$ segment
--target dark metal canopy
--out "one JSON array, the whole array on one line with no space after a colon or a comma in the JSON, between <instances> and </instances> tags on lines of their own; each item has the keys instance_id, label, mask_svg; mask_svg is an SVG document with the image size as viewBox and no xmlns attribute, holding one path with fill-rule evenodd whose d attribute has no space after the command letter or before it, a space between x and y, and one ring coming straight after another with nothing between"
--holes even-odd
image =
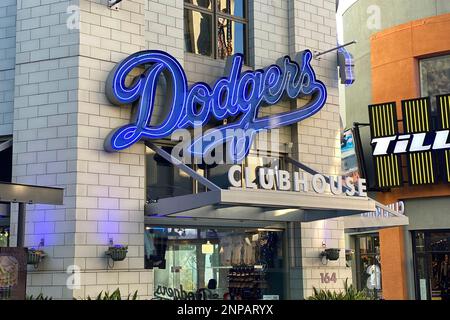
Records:
<instances>
[{"instance_id":1,"label":"dark metal canopy","mask_svg":"<svg viewBox=\"0 0 450 320\"><path fill-rule=\"evenodd\" d=\"M0 182L0 202L26 203L27 204L38 204L61 205L63 204L63 198L64 190L63 188L45 187L39 186L9 183Z\"/></svg>"},{"instance_id":2,"label":"dark metal canopy","mask_svg":"<svg viewBox=\"0 0 450 320\"><path fill-rule=\"evenodd\" d=\"M63 204L64 188L47 187L10 183L0 182L0 202L7 203L19 203L17 230L17 247L24 247L25 220L26 212L26 204L36 204L59 205Z\"/></svg>"}]
</instances>

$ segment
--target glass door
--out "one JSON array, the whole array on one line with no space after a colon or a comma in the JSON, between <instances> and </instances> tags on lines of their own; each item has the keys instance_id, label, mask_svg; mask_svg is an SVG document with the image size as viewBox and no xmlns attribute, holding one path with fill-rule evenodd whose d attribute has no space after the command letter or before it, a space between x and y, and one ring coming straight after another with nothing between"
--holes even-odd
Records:
<instances>
[{"instance_id":1,"label":"glass door","mask_svg":"<svg viewBox=\"0 0 450 320\"><path fill-rule=\"evenodd\" d=\"M381 298L382 294L382 288L380 248L379 234L368 234L366 235L361 235L356 237L356 261L357 285L359 290L366 290L376 298Z\"/></svg>"},{"instance_id":2,"label":"glass door","mask_svg":"<svg viewBox=\"0 0 450 320\"><path fill-rule=\"evenodd\" d=\"M450 284L450 263L449 259L450 253L450 232L446 231L426 231L422 232L414 232L413 235L414 260L416 288L416 297L421 300L450 300L450 294L449 290Z\"/></svg>"}]
</instances>

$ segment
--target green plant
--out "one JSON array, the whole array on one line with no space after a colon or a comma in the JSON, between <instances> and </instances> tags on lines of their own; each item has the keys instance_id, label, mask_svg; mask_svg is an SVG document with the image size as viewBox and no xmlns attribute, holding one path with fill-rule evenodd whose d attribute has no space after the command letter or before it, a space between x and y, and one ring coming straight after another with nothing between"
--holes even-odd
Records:
<instances>
[{"instance_id":1,"label":"green plant","mask_svg":"<svg viewBox=\"0 0 450 320\"><path fill-rule=\"evenodd\" d=\"M35 298L33 295L28 295L26 296L26 300L52 300L52 297L42 295L44 294L42 293L38 294Z\"/></svg>"},{"instance_id":2,"label":"green plant","mask_svg":"<svg viewBox=\"0 0 450 320\"><path fill-rule=\"evenodd\" d=\"M126 257L126 255L128 251L128 246L118 245L114 245L116 246L110 246L106 252L104 253L108 256L114 261L123 261Z\"/></svg>"},{"instance_id":3,"label":"green plant","mask_svg":"<svg viewBox=\"0 0 450 320\"><path fill-rule=\"evenodd\" d=\"M46 255L44 251L39 249L29 248L27 254L27 264L30 264L35 266L36 269L37 267L42 260L42 259L46 257Z\"/></svg>"},{"instance_id":4,"label":"green plant","mask_svg":"<svg viewBox=\"0 0 450 320\"><path fill-rule=\"evenodd\" d=\"M346 279L344 283L344 291L337 292L329 290L322 289L318 290L317 288L313 287L313 295L307 299L309 300L372 300L373 298L365 291L360 291L355 288L352 284L348 286L348 279Z\"/></svg>"},{"instance_id":5,"label":"green plant","mask_svg":"<svg viewBox=\"0 0 450 320\"><path fill-rule=\"evenodd\" d=\"M137 300L138 291L135 291L133 295L129 294L126 299L122 299L122 296L119 288L114 291L115 292L110 293L107 291L104 292L102 291L98 294L96 298L92 298L89 296L87 296L86 300Z\"/></svg>"}]
</instances>

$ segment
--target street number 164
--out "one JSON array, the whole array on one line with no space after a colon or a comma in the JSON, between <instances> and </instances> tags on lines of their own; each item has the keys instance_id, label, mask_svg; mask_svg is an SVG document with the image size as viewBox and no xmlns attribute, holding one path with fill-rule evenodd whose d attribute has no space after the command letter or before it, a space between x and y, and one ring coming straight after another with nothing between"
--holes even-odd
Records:
<instances>
[{"instance_id":1,"label":"street number 164","mask_svg":"<svg viewBox=\"0 0 450 320\"><path fill-rule=\"evenodd\" d=\"M320 273L321 279L321 283L325 283L326 284L331 282L335 283L337 282L336 273L332 273L331 275L331 277L329 273Z\"/></svg>"}]
</instances>

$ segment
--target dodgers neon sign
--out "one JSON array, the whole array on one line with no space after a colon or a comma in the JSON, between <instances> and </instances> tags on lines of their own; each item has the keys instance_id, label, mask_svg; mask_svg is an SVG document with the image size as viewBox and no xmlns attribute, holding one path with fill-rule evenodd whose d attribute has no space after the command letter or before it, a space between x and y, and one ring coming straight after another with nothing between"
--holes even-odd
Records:
<instances>
[{"instance_id":1,"label":"dodgers neon sign","mask_svg":"<svg viewBox=\"0 0 450 320\"><path fill-rule=\"evenodd\" d=\"M298 53L293 62L288 55L282 58L275 64L259 70L242 72L243 58L242 54L235 54L227 60L225 76L217 80L213 87L201 81L188 87L186 74L176 59L169 54L161 51L150 50L136 53L125 59L112 70L106 83L106 93L109 100L115 105L135 104L137 108L132 118L131 123L113 130L105 140L105 150L111 152L124 150L140 140L157 139L168 137L178 129L187 129L202 126L215 119L220 121L232 117L238 119L215 128L207 134L193 140L187 151L193 155L200 156L218 144L230 142L235 153L232 159L239 160L248 154L255 134L260 131L290 125L310 117L322 109L326 102L327 94L325 85L316 79L315 73L311 65L312 53L308 50ZM302 108L268 117L258 117L261 106L277 104L282 98L296 99L305 96L311 96L309 103ZM157 125L149 125L154 110L156 90L161 74L166 78L166 107L169 112L163 121ZM143 72L129 87L125 83L126 77L137 67L145 67ZM237 129L247 130L246 138L240 139L234 135L226 133Z\"/></svg>"}]
</instances>

